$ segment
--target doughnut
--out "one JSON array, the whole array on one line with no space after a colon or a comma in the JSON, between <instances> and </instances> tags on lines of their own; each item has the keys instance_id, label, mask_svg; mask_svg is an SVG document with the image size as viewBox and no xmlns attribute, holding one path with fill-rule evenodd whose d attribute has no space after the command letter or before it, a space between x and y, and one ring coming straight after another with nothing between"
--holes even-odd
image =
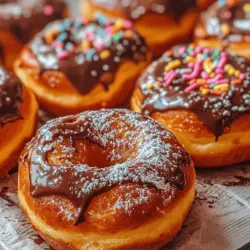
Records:
<instances>
[{"instance_id":1,"label":"doughnut","mask_svg":"<svg viewBox=\"0 0 250 250\"><path fill-rule=\"evenodd\" d=\"M131 100L131 106L132 110L149 115L167 127L170 131L174 133L178 140L189 153L196 166L201 167L215 167L234 164L250 159L250 130L249 126L250 118L250 97L249 93L250 89L250 73L249 60L245 58L229 52L199 46L194 44L182 46L175 46L147 68L138 81Z\"/></svg>"},{"instance_id":2,"label":"doughnut","mask_svg":"<svg viewBox=\"0 0 250 250\"><path fill-rule=\"evenodd\" d=\"M17 165L18 158L26 143L34 133L36 123L37 103L33 95L26 87L22 86L20 81L14 74L7 71L2 67L0 67L0 139L0 178L8 176L8 171Z\"/></svg>"},{"instance_id":3,"label":"doughnut","mask_svg":"<svg viewBox=\"0 0 250 250\"><path fill-rule=\"evenodd\" d=\"M193 164L188 154L169 131L163 126L149 117L127 110L117 109L111 110L104 109L97 111L86 111L82 113L52 120L45 124L22 152L19 162L19 179L18 190L19 204L34 228L55 249L69 249L82 250L117 249L122 250L135 249L155 250L172 240L180 229L194 199L196 177Z\"/></svg>"},{"instance_id":4,"label":"doughnut","mask_svg":"<svg viewBox=\"0 0 250 250\"><path fill-rule=\"evenodd\" d=\"M58 115L65 115L78 113L83 111L115 106L123 102L133 90L135 81L139 75L148 64L150 59L150 53L144 39L133 29L131 22L121 19L108 19L101 15L97 15L93 20L74 20L67 19L51 23L40 33L24 48L16 62L14 67L16 73L19 77L37 96L43 108L52 113Z\"/></svg>"},{"instance_id":5,"label":"doughnut","mask_svg":"<svg viewBox=\"0 0 250 250\"><path fill-rule=\"evenodd\" d=\"M159 56L167 49L176 44L190 40L193 29L199 13L198 8L199 6L203 7L212 1L199 1L198 5L195 0L175 0L171 1L167 0L129 0L125 1L117 0L82 0L82 15L91 18L96 13L101 13L107 16L114 17L125 18L131 20L134 24L137 31L143 36L144 36L154 55Z\"/></svg>"},{"instance_id":6,"label":"doughnut","mask_svg":"<svg viewBox=\"0 0 250 250\"><path fill-rule=\"evenodd\" d=\"M250 58L250 51L249 47L250 35L250 0L244 0L240 1L238 0L223 0L213 4L211 7L202 14L200 20L197 24L195 28L195 42L201 46L219 49L225 49L229 51L245 57Z\"/></svg>"},{"instance_id":7,"label":"doughnut","mask_svg":"<svg viewBox=\"0 0 250 250\"><path fill-rule=\"evenodd\" d=\"M66 10L66 7L63 0L30 0L26 1L22 0L1 0L0 3L0 58L2 62L8 69L12 69L14 61L20 52L23 46L34 34L42 29L45 25L54 20L62 18Z\"/></svg>"}]
</instances>

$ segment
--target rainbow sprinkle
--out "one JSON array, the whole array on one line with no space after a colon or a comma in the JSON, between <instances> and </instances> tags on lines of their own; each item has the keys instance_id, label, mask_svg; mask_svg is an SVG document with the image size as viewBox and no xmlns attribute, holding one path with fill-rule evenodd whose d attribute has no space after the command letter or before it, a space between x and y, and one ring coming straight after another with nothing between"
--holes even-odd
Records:
<instances>
[{"instance_id":1,"label":"rainbow sprinkle","mask_svg":"<svg viewBox=\"0 0 250 250\"><path fill-rule=\"evenodd\" d=\"M214 95L218 96L229 91L231 85L240 85L245 79L246 75L238 69L237 70L227 56L229 55L221 50L205 48L191 44L188 46L184 46L176 48L172 51L167 51L165 55L168 59L164 69L163 81L160 85L153 82L153 87L159 88L159 86L167 87L172 85L175 81L175 80L187 85L184 89L184 93L188 93L194 91L198 91L202 95ZM169 61L170 57L172 61Z\"/></svg>"},{"instance_id":2,"label":"rainbow sprinkle","mask_svg":"<svg viewBox=\"0 0 250 250\"><path fill-rule=\"evenodd\" d=\"M58 23L47 31L44 36L44 40L56 50L58 60L64 60L68 58L72 54L76 52L82 51L86 56L90 60L96 53L102 60L106 60L111 55L109 50L106 49L113 43L119 43L123 39L135 39L137 35L132 28L133 28L132 23L126 20L120 19L113 20L111 21L101 14L97 14L94 20L89 20L85 19L74 21L70 19L65 19L62 23ZM72 29L83 29L82 36L82 41L77 42L71 38L72 34ZM52 11L49 5L45 9L46 13L48 14Z\"/></svg>"}]
</instances>

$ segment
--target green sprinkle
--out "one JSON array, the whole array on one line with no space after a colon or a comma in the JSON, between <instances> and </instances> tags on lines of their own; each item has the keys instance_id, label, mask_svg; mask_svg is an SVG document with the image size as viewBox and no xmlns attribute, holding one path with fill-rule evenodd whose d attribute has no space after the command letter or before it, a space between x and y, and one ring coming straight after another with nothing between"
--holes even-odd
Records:
<instances>
[{"instance_id":1,"label":"green sprinkle","mask_svg":"<svg viewBox=\"0 0 250 250\"><path fill-rule=\"evenodd\" d=\"M214 50L212 53L212 55L216 57L217 56L219 56L220 52L219 50Z\"/></svg>"},{"instance_id":2,"label":"green sprinkle","mask_svg":"<svg viewBox=\"0 0 250 250\"><path fill-rule=\"evenodd\" d=\"M114 41L119 41L121 37L121 33L118 33L114 35L113 38Z\"/></svg>"}]
</instances>

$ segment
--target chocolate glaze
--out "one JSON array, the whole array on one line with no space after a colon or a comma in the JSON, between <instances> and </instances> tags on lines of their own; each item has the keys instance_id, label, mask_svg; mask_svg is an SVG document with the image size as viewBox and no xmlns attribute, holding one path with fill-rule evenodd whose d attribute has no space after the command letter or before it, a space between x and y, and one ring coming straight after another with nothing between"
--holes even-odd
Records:
<instances>
[{"instance_id":1,"label":"chocolate glaze","mask_svg":"<svg viewBox=\"0 0 250 250\"><path fill-rule=\"evenodd\" d=\"M3 125L9 122L14 121L21 118L20 109L20 105L22 101L22 86L19 80L14 74L7 72L4 68L0 67L0 125Z\"/></svg>"},{"instance_id":2,"label":"chocolate glaze","mask_svg":"<svg viewBox=\"0 0 250 250\"><path fill-rule=\"evenodd\" d=\"M75 205L77 209L75 216L75 224L79 223L83 214L92 198L97 195L106 191L116 185L124 183L132 183L152 186L164 194L168 194L171 201L175 196L177 188L184 189L186 184L183 168L190 164L190 159L188 155L185 151L179 144L173 135L162 126L150 118L127 110L102 110L100 111L85 112L79 115L56 119L49 122L41 128L36 136L29 144L26 148L21 160L23 164L28 163L30 171L30 192L33 197L37 197L53 195L62 195L68 197ZM108 152L107 158L111 165L106 167L90 166L84 162L80 163L73 163L74 154L76 153L76 140L86 140L90 140L100 146L102 150ZM48 153L53 155L56 145L62 144L66 138L71 142L67 146L65 153L68 157L65 164L57 165L49 165ZM132 153L126 154L129 150ZM128 155L125 159L123 155Z\"/></svg>"},{"instance_id":3,"label":"chocolate glaze","mask_svg":"<svg viewBox=\"0 0 250 250\"><path fill-rule=\"evenodd\" d=\"M227 91L223 92L214 91L212 88L218 84L209 77L207 82L211 81L211 84L206 83L208 89L204 90L211 93L202 94L199 87L192 90L187 90L191 85L195 84L197 79L202 79L205 70L204 63L200 64L196 78L190 78L190 80L184 80L183 75L193 74L195 70L194 65L190 65L186 60L188 53L180 52L183 48L190 49L188 46L181 47L177 46L173 50L168 52L150 66L138 81L138 85L143 96L142 107L142 113L149 114L156 111L162 111L183 109L190 110L195 113L204 124L217 138L223 134L225 127L228 127L239 116L250 112L250 72L249 61L242 57L232 54L200 47L193 48L192 53L198 49L207 59L208 55L203 51L210 51L209 56L214 53L219 57L212 56L213 69L211 73L216 77L221 74L222 83L228 83ZM241 85L235 85L231 83L237 78L229 73L222 68L220 73L217 73L216 63L222 63L220 58L221 52L226 58L225 65L231 65L237 70L244 73L245 77L240 81ZM176 76L170 85L166 85L164 78L168 73L165 69L166 65L175 60L180 60L180 65L174 69Z\"/></svg>"},{"instance_id":4,"label":"chocolate glaze","mask_svg":"<svg viewBox=\"0 0 250 250\"><path fill-rule=\"evenodd\" d=\"M30 43L29 48L35 56L40 65L41 74L47 70L57 70L63 72L81 94L86 94L99 82L103 83L105 87L113 81L115 72L125 59L131 60L138 62L145 59L148 51L148 48L143 38L132 29L122 26L123 24L131 26L131 23L123 21L117 31L113 33L109 31L116 28L119 21L109 20L99 15L95 21L74 21L67 19L63 21L59 21L51 24L46 29L36 36L34 40ZM61 30L53 37L53 41L47 42L46 37L55 29ZM63 43L62 47L57 48L53 45L59 42ZM67 49L67 43L74 47L70 52ZM102 58L102 52L110 54L107 58ZM60 58L60 54L67 52L67 57ZM131 37L126 37L126 32L130 32Z\"/></svg>"},{"instance_id":5,"label":"chocolate glaze","mask_svg":"<svg viewBox=\"0 0 250 250\"><path fill-rule=\"evenodd\" d=\"M26 1L22 0L15 0L7 1L2 0L4 1L0 1L0 30L11 30L18 39L23 42L27 42L35 32L41 30L45 25L54 20L59 19L63 17L63 12L65 5L62 0L30 0Z\"/></svg>"},{"instance_id":6,"label":"chocolate glaze","mask_svg":"<svg viewBox=\"0 0 250 250\"><path fill-rule=\"evenodd\" d=\"M216 37L220 39L224 39L227 42L239 42L244 41L249 42L250 38L250 0L234 1L234 4L229 5L226 0L222 0L215 3L205 12L201 16L202 23L204 24L205 29L205 33L197 30L196 35L199 38L203 38ZM226 42L224 45L228 45Z\"/></svg>"},{"instance_id":7,"label":"chocolate glaze","mask_svg":"<svg viewBox=\"0 0 250 250\"><path fill-rule=\"evenodd\" d=\"M118 11L123 13L126 18L134 20L139 18L145 14L149 12L155 12L153 13L163 14L167 13L178 19L182 15L188 10L196 7L196 0L174 0L176 1L168 0L129 0L125 1L117 0L88 0L93 4L103 8L110 11Z\"/></svg>"}]
</instances>

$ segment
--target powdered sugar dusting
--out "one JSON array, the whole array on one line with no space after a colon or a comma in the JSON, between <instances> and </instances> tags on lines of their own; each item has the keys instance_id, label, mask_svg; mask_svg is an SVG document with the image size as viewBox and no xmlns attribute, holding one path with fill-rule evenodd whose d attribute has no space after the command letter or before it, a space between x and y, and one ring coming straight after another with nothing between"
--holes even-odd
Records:
<instances>
[{"instance_id":1,"label":"powdered sugar dusting","mask_svg":"<svg viewBox=\"0 0 250 250\"><path fill-rule=\"evenodd\" d=\"M47 195L52 193L65 195L74 200L78 207L77 218L75 222L77 223L88 202L93 196L110 188L115 185L129 182L130 183L142 184L154 187L163 194L168 193L174 196L172 189L181 188L185 188L185 178L181 167L185 167L189 162L189 156L179 144L173 135L157 122L148 117L126 110L103 110L97 111L85 112L79 115L56 119L49 122L43 127L39 131L37 135L27 147L28 154L24 155L22 161L27 159L31 161L30 173L31 177L31 194L34 196ZM77 138L85 139L87 138L99 145L108 152L109 162L115 163L110 166L103 168L96 167L85 164L73 164L68 158L65 165L57 166L49 165L47 157L47 153L52 152L58 142L55 137L61 136L71 139L72 142ZM148 197L146 194L141 193L142 197L138 198L136 202L141 202ZM128 207L129 204L119 202L118 199L116 206L121 206ZM76 149L72 143L72 147L65 148L70 153Z\"/></svg>"}]
</instances>

